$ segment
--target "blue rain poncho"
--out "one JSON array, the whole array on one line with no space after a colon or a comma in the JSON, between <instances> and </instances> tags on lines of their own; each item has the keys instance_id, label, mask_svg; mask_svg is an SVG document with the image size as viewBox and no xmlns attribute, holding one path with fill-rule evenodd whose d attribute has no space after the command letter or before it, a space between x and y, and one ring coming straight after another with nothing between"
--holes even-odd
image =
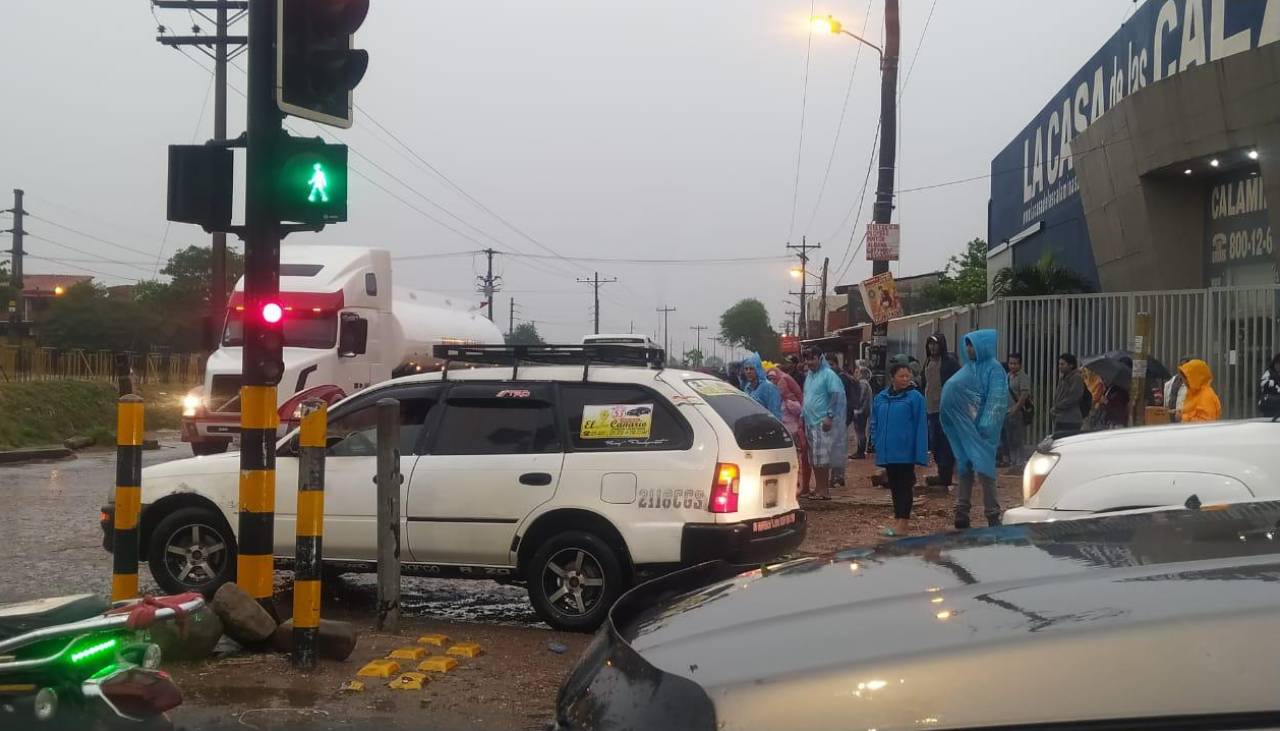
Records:
<instances>
[{"instance_id":1,"label":"blue rain poncho","mask_svg":"<svg viewBox=\"0 0 1280 731\"><path fill-rule=\"evenodd\" d=\"M973 472L992 477L996 477L996 454L1008 408L1008 388L1007 375L996 357L997 335L996 330L986 329L972 332L964 337L958 354L964 366L946 382L941 393L940 414L941 425L955 456L957 470L963 475ZM973 344L977 360L970 360L964 344Z\"/></svg>"},{"instance_id":2,"label":"blue rain poncho","mask_svg":"<svg viewBox=\"0 0 1280 731\"><path fill-rule=\"evenodd\" d=\"M802 412L804 422L808 430L821 429L821 422L830 413L832 417L832 425L830 431L832 445L827 466L844 469L847 458L848 442L846 417L847 403L843 382L835 371L831 369L825 358L819 358L819 364L816 369L808 373L804 383L804 400Z\"/></svg>"},{"instance_id":3,"label":"blue rain poncho","mask_svg":"<svg viewBox=\"0 0 1280 731\"><path fill-rule=\"evenodd\" d=\"M751 369L756 375L756 383L754 387L744 377L742 380L744 392L780 420L782 419L782 397L776 386L768 380L761 358L756 352L746 356L742 363L743 369Z\"/></svg>"}]
</instances>

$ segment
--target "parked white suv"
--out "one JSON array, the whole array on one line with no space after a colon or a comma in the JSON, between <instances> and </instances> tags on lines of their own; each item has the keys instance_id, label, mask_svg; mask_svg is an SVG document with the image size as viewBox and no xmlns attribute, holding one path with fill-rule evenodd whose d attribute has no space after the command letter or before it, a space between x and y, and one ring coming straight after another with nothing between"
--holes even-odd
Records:
<instances>
[{"instance_id":1,"label":"parked white suv","mask_svg":"<svg viewBox=\"0 0 1280 731\"><path fill-rule=\"evenodd\" d=\"M699 373L617 365L520 365L513 379L513 367L486 367L404 377L371 387L330 407L326 472L324 560L371 571L375 569L375 402L388 396L401 402L402 556L406 572L430 576L486 578L526 583L534 609L552 627L583 630L596 628L615 599L637 579L711 559L758 564L795 549L804 537L805 517L796 500L797 454L784 426L752 400L724 382ZM143 470L141 539L153 576L166 591L197 590L208 593L233 577L239 454L182 459ZM297 470L296 443L291 433L279 442L276 462L275 553L286 560L294 554Z\"/></svg>"},{"instance_id":2,"label":"parked white suv","mask_svg":"<svg viewBox=\"0 0 1280 731\"><path fill-rule=\"evenodd\" d=\"M1158 426L1104 431L1042 442L1025 467L1023 478L1024 505L1004 512L1004 523L1019 523L1063 519L1142 508L1183 505L1193 495L1203 504L1241 502L1256 498L1280 498L1280 424L1263 419Z\"/></svg>"}]
</instances>

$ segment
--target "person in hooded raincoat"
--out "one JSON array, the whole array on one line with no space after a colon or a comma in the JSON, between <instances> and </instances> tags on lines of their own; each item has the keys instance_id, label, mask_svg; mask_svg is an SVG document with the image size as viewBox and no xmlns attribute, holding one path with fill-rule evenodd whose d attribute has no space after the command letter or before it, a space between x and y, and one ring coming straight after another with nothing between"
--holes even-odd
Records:
<instances>
[{"instance_id":1,"label":"person in hooded raincoat","mask_svg":"<svg viewBox=\"0 0 1280 731\"><path fill-rule=\"evenodd\" d=\"M965 364L943 387L940 400L940 420L947 440L954 454L958 478L956 495L955 526L958 530L970 527L970 509L975 474L983 487L984 511L988 525L999 525L1001 512L996 491L996 455L1008 406L1008 379L1003 367L997 359L997 335L995 329L973 331L964 337L961 352Z\"/></svg>"},{"instance_id":2,"label":"person in hooded raincoat","mask_svg":"<svg viewBox=\"0 0 1280 731\"><path fill-rule=\"evenodd\" d=\"M804 385L803 419L810 448L810 459L815 478L815 489L811 496L818 500L830 500L829 483L833 461L837 456L843 461L847 452L847 434L844 416L846 411L845 392L842 382L830 367L820 351L815 349L806 352L806 364L809 369Z\"/></svg>"},{"instance_id":3,"label":"person in hooded raincoat","mask_svg":"<svg viewBox=\"0 0 1280 731\"><path fill-rule=\"evenodd\" d=\"M1211 384L1213 378L1211 369L1203 360L1193 359L1179 367L1187 388L1186 398L1182 409L1181 422L1194 422L1217 421L1221 416L1221 402Z\"/></svg>"},{"instance_id":4,"label":"person in hooded raincoat","mask_svg":"<svg viewBox=\"0 0 1280 731\"><path fill-rule=\"evenodd\" d=\"M741 374L744 392L781 421L783 417L782 398L778 389L768 378L761 358L758 353L750 353L743 359Z\"/></svg>"},{"instance_id":5,"label":"person in hooded raincoat","mask_svg":"<svg viewBox=\"0 0 1280 731\"><path fill-rule=\"evenodd\" d=\"M803 391L795 379L779 367L767 370L768 380L776 386L782 397L782 421L789 431L796 446L798 455L799 471L797 486L797 496L806 493L809 489L811 469L809 461L808 445L802 417Z\"/></svg>"},{"instance_id":6,"label":"person in hooded raincoat","mask_svg":"<svg viewBox=\"0 0 1280 731\"><path fill-rule=\"evenodd\" d=\"M926 360L920 377L917 382L926 402L929 436L929 447L937 468L937 475L926 477L926 484L947 487L953 483L955 458L941 426L940 413L941 392L946 383L960 370L960 364L955 355L950 353L945 335L939 332L932 335L926 340Z\"/></svg>"}]
</instances>

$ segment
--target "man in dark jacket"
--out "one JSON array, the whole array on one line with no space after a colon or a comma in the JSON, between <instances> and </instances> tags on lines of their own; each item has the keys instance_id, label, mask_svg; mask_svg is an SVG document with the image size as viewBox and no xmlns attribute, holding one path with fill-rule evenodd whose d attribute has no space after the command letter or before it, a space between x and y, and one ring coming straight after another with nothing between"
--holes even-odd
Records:
<instances>
[{"instance_id":1,"label":"man in dark jacket","mask_svg":"<svg viewBox=\"0 0 1280 731\"><path fill-rule=\"evenodd\" d=\"M1078 359L1074 354L1065 352L1059 356L1058 367L1059 380L1055 390L1054 403L1051 411L1053 419L1053 437L1058 438L1077 434L1081 431L1083 419L1087 415L1082 408L1081 402L1087 391L1078 368Z\"/></svg>"},{"instance_id":2,"label":"man in dark jacket","mask_svg":"<svg viewBox=\"0 0 1280 731\"><path fill-rule=\"evenodd\" d=\"M926 478L926 484L948 487L952 482L954 469L954 457L949 443L943 431L939 417L942 387L961 367L955 355L949 352L947 341L944 334L936 333L926 340L926 359L920 378L920 389L925 399L930 449L938 470L937 475Z\"/></svg>"}]
</instances>

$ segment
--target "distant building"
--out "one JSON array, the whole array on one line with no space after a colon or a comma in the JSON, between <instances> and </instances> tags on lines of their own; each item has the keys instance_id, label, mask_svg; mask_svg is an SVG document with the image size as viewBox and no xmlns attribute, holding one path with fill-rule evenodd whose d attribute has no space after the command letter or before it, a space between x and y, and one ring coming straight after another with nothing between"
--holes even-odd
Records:
<instances>
[{"instance_id":1,"label":"distant building","mask_svg":"<svg viewBox=\"0 0 1280 731\"><path fill-rule=\"evenodd\" d=\"M23 296L25 307L22 317L23 323L31 323L39 320L42 313L46 311L54 300L75 285L93 282L92 276L84 275L52 274L24 274L23 279Z\"/></svg>"},{"instance_id":2,"label":"distant building","mask_svg":"<svg viewBox=\"0 0 1280 731\"><path fill-rule=\"evenodd\" d=\"M924 289L931 285L936 285L940 280L941 270L894 279L905 316L928 311L932 308L924 296ZM845 299L841 306L847 313L847 319L838 327L831 327L828 332L844 327L870 323L871 319L866 311L857 283L836 286L834 291Z\"/></svg>"}]
</instances>

